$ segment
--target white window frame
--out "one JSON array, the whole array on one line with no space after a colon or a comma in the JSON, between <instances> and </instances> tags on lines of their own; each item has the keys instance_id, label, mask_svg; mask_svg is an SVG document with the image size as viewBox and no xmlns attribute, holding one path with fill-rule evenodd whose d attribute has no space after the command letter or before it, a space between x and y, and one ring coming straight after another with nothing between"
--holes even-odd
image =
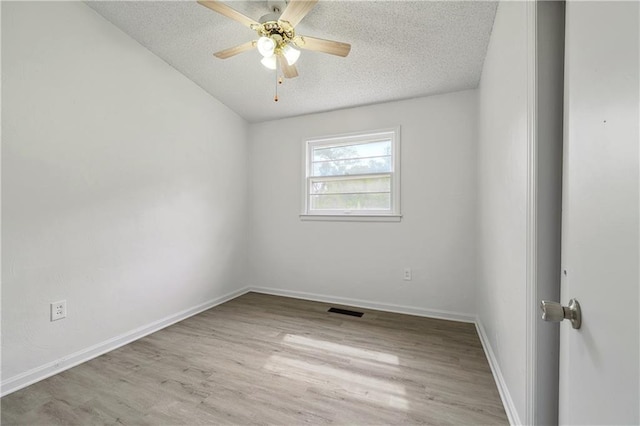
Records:
<instances>
[{"instance_id":1,"label":"white window frame","mask_svg":"<svg viewBox=\"0 0 640 426\"><path fill-rule=\"evenodd\" d=\"M401 193L400 178L400 126L391 128L321 137L309 138L304 141L303 160L302 205L302 212L299 217L303 220L326 220L349 221L401 221L400 198ZM392 170L388 173L376 173L370 175L389 175L391 180L391 209L384 210L311 210L310 205L311 167L311 157L312 149L321 146L333 146L348 145L359 143L373 142L378 139L391 139Z\"/></svg>"}]
</instances>

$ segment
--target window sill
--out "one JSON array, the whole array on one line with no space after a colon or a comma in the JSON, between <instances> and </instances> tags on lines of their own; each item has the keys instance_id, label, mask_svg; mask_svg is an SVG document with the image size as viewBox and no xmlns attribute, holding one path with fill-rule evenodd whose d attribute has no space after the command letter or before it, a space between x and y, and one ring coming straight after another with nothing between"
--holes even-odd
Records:
<instances>
[{"instance_id":1,"label":"window sill","mask_svg":"<svg viewBox=\"0 0 640 426\"><path fill-rule=\"evenodd\" d=\"M303 221L334 221L357 222L400 222L403 215L349 215L327 214L300 214L300 219Z\"/></svg>"}]
</instances>

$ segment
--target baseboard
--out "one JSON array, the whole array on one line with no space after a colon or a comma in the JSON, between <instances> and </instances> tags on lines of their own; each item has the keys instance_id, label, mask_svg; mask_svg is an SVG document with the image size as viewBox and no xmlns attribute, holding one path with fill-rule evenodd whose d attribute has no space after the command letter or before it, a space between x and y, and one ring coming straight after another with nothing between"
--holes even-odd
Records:
<instances>
[{"instance_id":1,"label":"baseboard","mask_svg":"<svg viewBox=\"0 0 640 426\"><path fill-rule=\"evenodd\" d=\"M358 299L347 298L304 292L263 287L250 287L246 290L254 292L301 299L329 303L339 304L348 306L372 309L389 312L441 319L456 321L460 322L475 323L475 315L463 313L440 310L428 309L402 305L390 304Z\"/></svg>"},{"instance_id":2,"label":"baseboard","mask_svg":"<svg viewBox=\"0 0 640 426\"><path fill-rule=\"evenodd\" d=\"M243 288L182 311L125 333L46 364L37 367L5 380L0 383L0 396L4 396L25 387L83 363L169 326L246 293L249 289Z\"/></svg>"},{"instance_id":3,"label":"baseboard","mask_svg":"<svg viewBox=\"0 0 640 426\"><path fill-rule=\"evenodd\" d=\"M516 408L514 404L494 353L485 330L478 317L475 322L479 337L485 352L501 398L509 421L511 425L522 425Z\"/></svg>"}]
</instances>

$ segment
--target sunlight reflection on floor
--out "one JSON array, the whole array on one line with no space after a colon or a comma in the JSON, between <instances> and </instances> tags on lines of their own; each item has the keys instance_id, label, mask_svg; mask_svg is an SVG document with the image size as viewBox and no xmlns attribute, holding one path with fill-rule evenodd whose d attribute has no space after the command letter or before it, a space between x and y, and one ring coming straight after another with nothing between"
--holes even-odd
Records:
<instances>
[{"instance_id":1,"label":"sunlight reflection on floor","mask_svg":"<svg viewBox=\"0 0 640 426\"><path fill-rule=\"evenodd\" d=\"M349 346L326 341L319 340L297 335L287 334L283 339L283 343L295 346L304 346L347 356L382 362L395 365L399 365L399 360L396 355Z\"/></svg>"},{"instance_id":2,"label":"sunlight reflection on floor","mask_svg":"<svg viewBox=\"0 0 640 426\"><path fill-rule=\"evenodd\" d=\"M326 386L329 383L332 392L378 404L407 411L409 407L404 386L392 380L385 379L392 365L399 365L399 359L395 355L319 340L297 335L287 334L283 340L284 345L301 350L310 355L318 355L309 361L302 359L294 353L270 356L264 367L266 370L288 378ZM352 360L373 364L373 368L379 368L381 374L377 377L350 371L349 366ZM345 366L330 365L322 359L328 355L340 355L344 360Z\"/></svg>"}]
</instances>

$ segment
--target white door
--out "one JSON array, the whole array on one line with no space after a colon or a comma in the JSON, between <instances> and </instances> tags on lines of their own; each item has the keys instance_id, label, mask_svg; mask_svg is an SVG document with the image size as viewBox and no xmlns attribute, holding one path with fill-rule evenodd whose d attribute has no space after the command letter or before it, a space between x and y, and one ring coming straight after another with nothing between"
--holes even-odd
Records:
<instances>
[{"instance_id":1,"label":"white door","mask_svg":"<svg viewBox=\"0 0 640 426\"><path fill-rule=\"evenodd\" d=\"M563 268L562 301L565 306L570 298L576 298L582 306L582 328L575 331L566 320L561 325L561 334L559 418L561 424L640 424L640 374L639 215L639 25L640 9L637 1L617 2L608 1L596 2L568 1L566 12L565 89L565 124L562 262Z\"/></svg>"}]
</instances>

